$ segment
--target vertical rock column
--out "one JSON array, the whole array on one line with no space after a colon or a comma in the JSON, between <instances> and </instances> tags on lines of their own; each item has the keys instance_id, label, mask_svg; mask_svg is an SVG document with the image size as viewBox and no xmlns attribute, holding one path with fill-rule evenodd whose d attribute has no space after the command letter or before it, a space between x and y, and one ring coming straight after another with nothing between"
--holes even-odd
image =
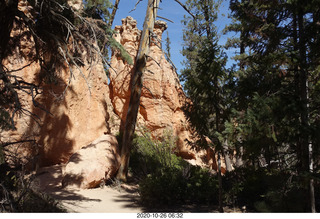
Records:
<instances>
[{"instance_id":1,"label":"vertical rock column","mask_svg":"<svg viewBox=\"0 0 320 219\"><path fill-rule=\"evenodd\" d=\"M137 132L141 127L145 127L152 132L153 137L161 137L165 130L172 130L172 134L178 137L177 143L178 154L187 159L196 159L195 152L190 149L186 140L192 141L190 127L181 108L187 99L182 89L177 73L171 64L167 61L161 48L162 33L166 30L167 24L162 21L156 21L154 29L154 43L151 44L149 56L144 74L144 79L142 92L140 102L140 107L137 122ZM121 119L120 123L124 123L128 107L130 95L130 81L134 66L128 64L122 60L117 52L114 52L111 59L112 68L110 71L110 96L115 112ZM141 31L137 29L137 23L131 16L121 20L123 25L115 27L115 39L124 46L134 61L137 54L140 39Z\"/></svg>"}]
</instances>

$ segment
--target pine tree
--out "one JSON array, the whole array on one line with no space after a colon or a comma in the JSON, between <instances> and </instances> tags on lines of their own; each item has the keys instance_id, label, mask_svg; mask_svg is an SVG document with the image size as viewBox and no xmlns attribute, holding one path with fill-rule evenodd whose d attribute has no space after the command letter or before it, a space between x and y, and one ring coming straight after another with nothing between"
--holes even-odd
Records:
<instances>
[{"instance_id":1,"label":"pine tree","mask_svg":"<svg viewBox=\"0 0 320 219\"><path fill-rule=\"evenodd\" d=\"M295 166L286 166L283 168L291 168L296 167L300 174L312 172L313 157L312 153L315 146L315 140L312 133L313 127L318 122L315 110L311 113L310 109L319 106L318 98L311 97L310 93L318 93L313 84L312 77L319 74L316 69L319 65L318 54L312 47L320 42L315 34L319 28L316 24L318 19L313 16L319 12L319 4L315 1L257 1L245 0L239 1L235 0L230 2L230 6L235 23L229 26L229 30L240 32L240 39L230 41L230 45L240 48L241 54L235 58L239 61L237 92L238 111L234 113L241 138L241 143L245 149L245 154L255 162L261 154L266 158L269 167L270 161L279 159L277 153L286 152L283 156L290 154L298 159ZM314 196L312 179L310 179L310 205L314 212ZM283 158L284 163L280 161L284 166L285 158Z\"/></svg>"},{"instance_id":2,"label":"pine tree","mask_svg":"<svg viewBox=\"0 0 320 219\"><path fill-rule=\"evenodd\" d=\"M101 19L105 22L108 23L109 21L110 16L111 18L110 10L112 6L112 3L108 0L85 0L85 13L90 16L97 19Z\"/></svg>"},{"instance_id":3,"label":"pine tree","mask_svg":"<svg viewBox=\"0 0 320 219\"><path fill-rule=\"evenodd\" d=\"M185 28L183 34L184 43L182 53L186 59L184 63L185 67L181 72L181 79L184 83L184 89L187 95L192 101L185 106L185 112L188 119L202 137L197 143L207 147L207 143L204 138L206 135L214 144L210 146L215 148L218 153L219 163L221 163L220 158L220 153L225 159L227 171L231 171L232 167L231 161L229 155L229 144L224 135L225 126L224 124L230 112L232 91L233 78L232 72L228 72L225 68L226 58L221 48L218 44L219 39L215 23L217 19L217 12L221 1L209 1L189 0L185 3L188 8L196 18L186 17L183 21ZM218 169L220 190L219 195L220 211L223 211L222 205L221 176L220 164Z\"/></svg>"},{"instance_id":4,"label":"pine tree","mask_svg":"<svg viewBox=\"0 0 320 219\"><path fill-rule=\"evenodd\" d=\"M282 20L282 5L275 3L275 1L243 1L231 1L230 6L235 22L227 28L240 33L240 39L233 40L229 43L240 50L239 55L235 57L239 64L237 72L237 92L236 99L238 112L234 116L239 123L241 119L246 123L252 125L246 131L240 130L246 138L242 138L240 145L245 148L247 158L250 158L254 164L260 155L264 154L268 164L273 159L272 157L276 150L277 142L274 129L276 121L271 111L264 110L265 107L272 103L277 107L281 102L272 94L277 93L285 88L287 78L279 77L281 73L281 66L287 62L286 58L283 54L282 48L278 48L278 42L285 39L282 35L284 29L279 25ZM253 121L256 125L252 127ZM268 121L261 119L268 118Z\"/></svg>"},{"instance_id":5,"label":"pine tree","mask_svg":"<svg viewBox=\"0 0 320 219\"><path fill-rule=\"evenodd\" d=\"M184 41L184 46L182 52L186 59L184 63L185 67L181 73L181 79L184 83L184 88L188 96L192 100L191 104L186 106L186 114L191 122L196 128L201 135L209 137L215 144L218 150L224 151L224 147L226 140L223 136L224 123L227 118L230 111L229 107L231 102L230 99L231 91L230 86L233 84L232 73L226 71L225 66L226 58L221 48L218 44L218 37L216 27L214 23L217 19L217 14L218 8L221 2L205 1L199 1L189 0L186 4L195 16L197 18L186 17L184 21L185 28L183 37ZM227 163L227 169L231 170L231 164Z\"/></svg>"}]
</instances>

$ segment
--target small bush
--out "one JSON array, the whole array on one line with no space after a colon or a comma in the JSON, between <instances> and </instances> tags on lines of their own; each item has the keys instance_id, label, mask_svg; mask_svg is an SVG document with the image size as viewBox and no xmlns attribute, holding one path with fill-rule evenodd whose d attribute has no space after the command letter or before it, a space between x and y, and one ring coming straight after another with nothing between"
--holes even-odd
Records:
<instances>
[{"instance_id":1,"label":"small bush","mask_svg":"<svg viewBox=\"0 0 320 219\"><path fill-rule=\"evenodd\" d=\"M187 162L185 162L182 158L178 157L174 154L175 150L175 138L171 135L169 131L164 131L164 137L160 140L154 140L149 132L144 131L142 136L136 136L133 141L133 149L130 156L130 170L134 172L141 177L145 177L149 174L155 174L155 172L161 172L168 168L182 169L187 166Z\"/></svg>"},{"instance_id":2,"label":"small bush","mask_svg":"<svg viewBox=\"0 0 320 219\"><path fill-rule=\"evenodd\" d=\"M140 185L140 193L142 202L148 206L171 205L177 205L191 202L196 203L217 203L218 193L218 183L216 177L211 175L208 170L202 169L199 167L192 166L182 159L174 154L175 148L175 139L169 131L165 131L163 139L157 141L152 139L150 133L146 133L141 137L136 137L134 141L134 149L132 152L130 162L131 169L134 174L138 174L141 178Z\"/></svg>"},{"instance_id":3,"label":"small bush","mask_svg":"<svg viewBox=\"0 0 320 219\"><path fill-rule=\"evenodd\" d=\"M203 169L199 167L193 166L190 168L189 178L187 178L187 193L189 197L190 195L190 199L198 203L209 204L218 204L218 192L219 188L218 179L216 176L212 176L212 175L207 169Z\"/></svg>"},{"instance_id":4,"label":"small bush","mask_svg":"<svg viewBox=\"0 0 320 219\"><path fill-rule=\"evenodd\" d=\"M181 204L185 200L186 196L185 192L187 187L186 183L182 176L181 172L176 169L168 168L162 173L153 174L149 174L146 178L141 181L140 186L140 191L141 199L144 204L148 206L163 205L168 205Z\"/></svg>"},{"instance_id":5,"label":"small bush","mask_svg":"<svg viewBox=\"0 0 320 219\"><path fill-rule=\"evenodd\" d=\"M206 170L204 170L199 167L191 167L186 176L184 171L172 168L167 168L163 173L153 174L149 174L145 179L141 181L140 186L140 192L141 198L143 203L149 206L162 205L176 205L189 203L206 204L218 204L218 183L215 177L210 176L210 173Z\"/></svg>"}]
</instances>

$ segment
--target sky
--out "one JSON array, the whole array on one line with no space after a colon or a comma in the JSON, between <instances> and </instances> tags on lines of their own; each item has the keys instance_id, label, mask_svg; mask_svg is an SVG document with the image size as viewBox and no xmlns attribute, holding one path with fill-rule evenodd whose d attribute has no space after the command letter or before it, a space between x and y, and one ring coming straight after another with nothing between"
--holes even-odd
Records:
<instances>
[{"instance_id":1,"label":"sky","mask_svg":"<svg viewBox=\"0 0 320 219\"><path fill-rule=\"evenodd\" d=\"M165 40L168 30L171 43L171 48L170 52L171 54L171 58L173 62L177 68L177 72L180 73L180 71L183 67L182 62L184 58L181 53L183 42L183 26L180 20L183 20L184 16L189 14L177 3L173 0L162 0L162 3L160 3L160 10L158 10L158 15L169 19L175 23L167 22L168 28L163 34L163 41ZM142 28L146 12L147 2L149 0L143 0L139 3L134 11L130 12L135 6L138 0L120 0L119 6L115 18L113 25L121 25L121 19L130 16L137 20L137 25L140 30L142 30ZM220 8L218 20L215 25L218 27L218 31L221 33L226 24L230 23L231 19L228 18L229 8L229 0L224 0ZM230 33L227 35L221 35L219 43L224 44L228 37L233 37L234 34ZM234 50L229 50L231 51L226 51L228 56L230 57L234 55ZM229 59L227 67L232 64L232 60ZM179 0L184 4L187 0Z\"/></svg>"}]
</instances>

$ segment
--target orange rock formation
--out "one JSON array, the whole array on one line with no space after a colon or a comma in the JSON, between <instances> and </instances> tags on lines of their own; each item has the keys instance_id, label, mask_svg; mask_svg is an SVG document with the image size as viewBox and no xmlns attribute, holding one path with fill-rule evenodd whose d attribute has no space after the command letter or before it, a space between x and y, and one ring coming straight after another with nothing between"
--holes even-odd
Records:
<instances>
[{"instance_id":1,"label":"orange rock formation","mask_svg":"<svg viewBox=\"0 0 320 219\"><path fill-rule=\"evenodd\" d=\"M93 61L78 69L74 67L70 69L66 64L62 66L54 65L49 70L56 76L51 84L42 82L41 86L42 90L35 98L46 111L34 106L30 95L23 92L19 92L19 96L22 102L23 107L30 112L17 116L15 124L17 129L13 131L3 132L0 133L0 141L5 142L14 142L27 139L35 140L36 144L25 143L9 148L11 157L22 159L16 162L29 162L43 166L67 162L70 156L82 147L87 145L94 140L105 133L111 133L111 128L108 122L113 113L112 106L109 97L109 88L107 85L107 77L101 60L97 57L92 57ZM19 42L13 50L12 55L6 58L2 63L8 71L12 71L12 74L22 77L25 81L30 83L39 84L43 75L39 62L35 61L35 47L34 40L27 27L15 26L10 35L12 38ZM28 13L24 1L19 1L19 10ZM71 79L71 69L74 75ZM51 57L45 57L47 60ZM33 116L29 116L31 112Z\"/></svg>"},{"instance_id":2,"label":"orange rock formation","mask_svg":"<svg viewBox=\"0 0 320 219\"><path fill-rule=\"evenodd\" d=\"M75 68L71 69L74 76L70 82L70 67L66 65L59 68L51 69L57 77L54 83L43 83L41 93L35 98L43 107L46 111L41 110L33 105L31 97L23 92L19 93L23 106L39 119L34 120L30 115L23 114L16 118L16 131L0 132L0 141L4 142L31 139L35 140L36 144L23 143L10 148L9 152L26 163L35 164L44 166L67 162L70 156L105 133L116 135L121 125L125 120L130 94L130 83L133 67L122 60L116 52L111 58L110 79L109 84L102 62L98 56L93 58L92 64L87 63L79 69ZM154 137L162 137L164 130L172 130L172 134L178 137L177 144L178 154L192 163L205 165L202 160L206 160L206 165L216 163L214 155L208 156L206 151L193 151L186 141L192 141L192 132L181 108L187 99L182 89L176 72L166 59L161 49L161 36L166 27L165 22L156 21L154 33L157 38L151 47L147 65L147 70L144 74L144 87L142 91L141 104L138 117L137 131L144 127L150 130ZM19 38L20 45L13 49L12 55L5 59L2 64L15 75L23 77L25 81L35 84L39 84L42 73L39 63L34 61L35 49L34 40L26 27L24 32L17 28L12 31L11 37ZM122 25L115 28L115 38L124 46L134 61L138 49L141 31L137 29L137 23L130 16L122 20Z\"/></svg>"},{"instance_id":3,"label":"orange rock formation","mask_svg":"<svg viewBox=\"0 0 320 219\"><path fill-rule=\"evenodd\" d=\"M161 40L163 31L168 27L164 21L156 21L154 32L154 42L151 46L149 56L144 74L144 80L139 109L137 131L141 130L141 127L145 127L151 132L153 136L158 137L163 135L164 130L172 130L172 134L178 137L177 143L178 153L187 159L195 159L195 154L187 144L187 140L192 141L192 137L189 125L181 108L187 99L183 91L177 74L173 66L167 61L161 48ZM115 53L111 58L110 81L111 101L115 111L121 119L121 124L124 124L128 107L130 95L130 82L131 76L134 70L134 66L128 64L124 61ZM122 44L134 61L137 54L140 39L141 31L137 29L137 22L131 16L121 20L123 25L115 27L115 39Z\"/></svg>"}]
</instances>

